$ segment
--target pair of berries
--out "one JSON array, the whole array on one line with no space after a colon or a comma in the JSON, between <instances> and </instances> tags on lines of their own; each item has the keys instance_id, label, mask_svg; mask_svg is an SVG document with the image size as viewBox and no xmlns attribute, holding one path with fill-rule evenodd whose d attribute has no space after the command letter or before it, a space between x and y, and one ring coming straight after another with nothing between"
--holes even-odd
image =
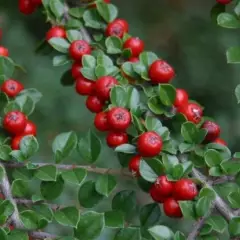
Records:
<instances>
[{"instance_id":1,"label":"pair of berries","mask_svg":"<svg viewBox=\"0 0 240 240\"><path fill-rule=\"evenodd\" d=\"M165 214L169 217L178 218L182 217L182 212L180 207L178 201L190 201L194 199L198 194L198 191L196 185L192 180L188 179L182 179L176 182L175 183L168 180L166 176L159 176L155 183L152 186L150 190L150 194L153 200L160 203L163 203L163 207Z\"/></svg>"},{"instance_id":2,"label":"pair of berries","mask_svg":"<svg viewBox=\"0 0 240 240\"><path fill-rule=\"evenodd\" d=\"M131 122L131 116L130 112L126 109L121 107L115 107L106 112L101 112L95 115L94 124L96 128L100 131L109 131L106 138L107 143L109 147L114 148L118 146L123 144L128 143L128 136L126 132L127 128L130 126Z\"/></svg>"},{"instance_id":3,"label":"pair of berries","mask_svg":"<svg viewBox=\"0 0 240 240\"><path fill-rule=\"evenodd\" d=\"M12 79L9 79L7 80L3 83L1 87L1 91L5 93L8 97L13 98L17 96L24 88L24 87L21 83L17 81Z\"/></svg>"},{"instance_id":4,"label":"pair of berries","mask_svg":"<svg viewBox=\"0 0 240 240\"><path fill-rule=\"evenodd\" d=\"M13 150L18 150L20 146L20 143L23 137L28 135L32 135L36 136L37 129L35 124L27 119L27 118L22 112L18 111L13 111L6 114L3 120L3 126L5 130L13 136L12 139L11 146Z\"/></svg>"},{"instance_id":5,"label":"pair of berries","mask_svg":"<svg viewBox=\"0 0 240 240\"><path fill-rule=\"evenodd\" d=\"M21 12L26 15L29 15L33 13L37 8L38 7L42 4L42 0L19 0L18 3L19 8L20 12Z\"/></svg>"}]
</instances>

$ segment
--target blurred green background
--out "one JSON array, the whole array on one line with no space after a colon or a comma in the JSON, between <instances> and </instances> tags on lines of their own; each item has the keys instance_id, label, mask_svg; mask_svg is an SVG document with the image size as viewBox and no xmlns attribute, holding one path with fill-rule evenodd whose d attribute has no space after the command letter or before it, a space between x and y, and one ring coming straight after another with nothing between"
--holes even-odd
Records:
<instances>
[{"instance_id":1,"label":"blurred green background","mask_svg":"<svg viewBox=\"0 0 240 240\"><path fill-rule=\"evenodd\" d=\"M240 44L240 30L229 30L218 27L210 18L211 7L215 4L214 0L205 1L199 0L133 0L129 1L119 0L112 0L120 8L120 17L127 19L131 25L130 30L132 34L138 36L146 42L146 49L157 52L159 56L165 59L175 67L177 76L174 80L175 86L187 89L192 99L200 102L205 108L205 114L214 117L221 126L222 130L222 136L227 142L233 151L237 151L240 138L240 114L234 94L235 86L239 83L240 65L230 65L226 63L225 51L228 47ZM38 125L38 137L40 144L40 151L36 159L40 161L47 162L52 160L51 144L55 136L61 132L73 130L82 136L92 125L93 115L87 111L84 104L85 98L77 95L72 87L61 87L60 78L62 74L69 66L56 68L52 67L51 56L35 55L34 50L38 42L43 38L45 33L50 26L46 24L40 10L29 17L18 13L17 0L0 0L0 25L3 30L3 37L0 43L9 48L10 56L27 70L27 74L18 72L14 77L23 82L26 88L36 87L42 93L43 97L31 118ZM117 161L112 151L104 147L98 164L107 167L116 167ZM182 221L182 225L186 229L190 226ZM127 182L129 188L133 188L133 183ZM76 155L72 158L80 162ZM64 197L73 199L72 195Z\"/></svg>"}]
</instances>

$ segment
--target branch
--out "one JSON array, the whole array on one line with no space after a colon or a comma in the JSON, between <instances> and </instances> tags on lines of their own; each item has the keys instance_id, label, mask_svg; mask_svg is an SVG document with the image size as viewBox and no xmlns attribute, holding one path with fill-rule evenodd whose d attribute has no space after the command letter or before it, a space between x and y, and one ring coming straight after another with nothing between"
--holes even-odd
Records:
<instances>
[{"instance_id":1,"label":"branch","mask_svg":"<svg viewBox=\"0 0 240 240\"><path fill-rule=\"evenodd\" d=\"M213 180L212 184L214 185L221 184L227 182L231 182L235 180L235 177L233 176L222 176L224 177L220 177L215 180Z\"/></svg>"},{"instance_id":2,"label":"branch","mask_svg":"<svg viewBox=\"0 0 240 240\"><path fill-rule=\"evenodd\" d=\"M37 166L35 167L41 167L50 165L54 166L59 169L66 170L72 170L78 168L88 170L86 171L100 174L106 174L123 176L128 177L132 177L132 175L128 170L124 169L114 169L98 168L93 166L77 165L69 165L59 164L41 163L35 163L33 164ZM2 165L7 168L20 168L25 167L25 164L16 162L1 162Z\"/></svg>"},{"instance_id":3,"label":"branch","mask_svg":"<svg viewBox=\"0 0 240 240\"><path fill-rule=\"evenodd\" d=\"M11 185L10 185L4 165L0 163L0 168L1 166L4 170L4 175L1 184L1 190L3 194L5 199L9 200L12 204L14 208L14 211L10 219L15 228L22 229L24 228L23 224L20 218L18 209L16 204L12 196L11 189Z\"/></svg>"},{"instance_id":4,"label":"branch","mask_svg":"<svg viewBox=\"0 0 240 240\"><path fill-rule=\"evenodd\" d=\"M53 239L51 240L59 238L59 236L52 234L51 234L44 232L42 232L32 231L28 233L28 235L35 239Z\"/></svg>"}]
</instances>

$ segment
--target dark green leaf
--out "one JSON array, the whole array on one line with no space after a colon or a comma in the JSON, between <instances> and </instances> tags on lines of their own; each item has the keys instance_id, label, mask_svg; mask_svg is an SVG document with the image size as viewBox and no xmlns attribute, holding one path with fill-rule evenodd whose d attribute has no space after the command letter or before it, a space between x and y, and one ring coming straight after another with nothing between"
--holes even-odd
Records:
<instances>
[{"instance_id":1,"label":"dark green leaf","mask_svg":"<svg viewBox=\"0 0 240 240\"><path fill-rule=\"evenodd\" d=\"M155 172L149 165L147 160L145 161L146 160L141 160L140 165L140 169L139 167L140 173L140 174L146 181L151 182L155 182L158 176Z\"/></svg>"},{"instance_id":2,"label":"dark green leaf","mask_svg":"<svg viewBox=\"0 0 240 240\"><path fill-rule=\"evenodd\" d=\"M114 240L139 240L141 239L140 230L139 228L129 227L127 228L121 229L115 236Z\"/></svg>"},{"instance_id":3,"label":"dark green leaf","mask_svg":"<svg viewBox=\"0 0 240 240\"><path fill-rule=\"evenodd\" d=\"M24 211L20 213L20 217L23 223L25 228L30 229L37 229L38 227L39 221L38 216L34 211L30 210L25 210L27 211Z\"/></svg>"},{"instance_id":4,"label":"dark green leaf","mask_svg":"<svg viewBox=\"0 0 240 240\"><path fill-rule=\"evenodd\" d=\"M208 150L205 154L204 156L206 164L210 167L213 167L218 165L222 162L223 158L222 160L220 153L215 150Z\"/></svg>"},{"instance_id":5,"label":"dark green leaf","mask_svg":"<svg viewBox=\"0 0 240 240\"><path fill-rule=\"evenodd\" d=\"M3 75L7 77L8 78L12 77L12 76L14 72L14 63L10 58L6 57L0 56L0 75Z\"/></svg>"},{"instance_id":6,"label":"dark green leaf","mask_svg":"<svg viewBox=\"0 0 240 240\"><path fill-rule=\"evenodd\" d=\"M158 60L158 56L155 53L151 52L144 52L140 54L139 59L145 66L149 67L154 61Z\"/></svg>"},{"instance_id":7,"label":"dark green leaf","mask_svg":"<svg viewBox=\"0 0 240 240\"><path fill-rule=\"evenodd\" d=\"M86 10L83 15L83 18L85 22L85 25L88 27L96 29L103 29L105 26L105 24L101 18L101 17L98 13L96 9L88 9L90 10Z\"/></svg>"},{"instance_id":8,"label":"dark green leaf","mask_svg":"<svg viewBox=\"0 0 240 240\"><path fill-rule=\"evenodd\" d=\"M57 176L57 170L55 166L51 165L45 165L47 166L40 167L37 169L35 173L35 177L36 177L41 180L44 181L55 181Z\"/></svg>"},{"instance_id":9,"label":"dark green leaf","mask_svg":"<svg viewBox=\"0 0 240 240\"><path fill-rule=\"evenodd\" d=\"M210 210L211 206L211 202L212 202L211 198L210 198L206 196L199 198L196 204L196 212L198 217L202 217L206 215Z\"/></svg>"},{"instance_id":10,"label":"dark green leaf","mask_svg":"<svg viewBox=\"0 0 240 240\"><path fill-rule=\"evenodd\" d=\"M18 179L13 181L11 189L12 193L15 197L24 197L29 196L29 191L28 182L24 181L20 179Z\"/></svg>"},{"instance_id":11,"label":"dark green leaf","mask_svg":"<svg viewBox=\"0 0 240 240\"><path fill-rule=\"evenodd\" d=\"M107 53L112 54L118 54L122 52L122 49L123 45L122 41L119 37L115 36L111 36L106 39L105 44L107 49Z\"/></svg>"},{"instance_id":12,"label":"dark green leaf","mask_svg":"<svg viewBox=\"0 0 240 240\"><path fill-rule=\"evenodd\" d=\"M82 40L82 35L80 31L76 30L68 30L67 33L67 37L70 42L73 42L77 40Z\"/></svg>"},{"instance_id":13,"label":"dark green leaf","mask_svg":"<svg viewBox=\"0 0 240 240\"><path fill-rule=\"evenodd\" d=\"M68 48L69 50L70 45L68 41L62 38L58 38L54 37L55 38L51 38L49 41L50 45L56 50L63 53L68 53Z\"/></svg>"},{"instance_id":14,"label":"dark green leaf","mask_svg":"<svg viewBox=\"0 0 240 240\"><path fill-rule=\"evenodd\" d=\"M55 56L53 59L53 66L62 66L70 62L71 61L68 57L67 55L57 55L59 56Z\"/></svg>"},{"instance_id":15,"label":"dark green leaf","mask_svg":"<svg viewBox=\"0 0 240 240\"><path fill-rule=\"evenodd\" d=\"M114 106L125 107L127 106L128 100L128 95L126 91L123 87L119 86L114 86L111 90L110 96L111 102Z\"/></svg>"},{"instance_id":16,"label":"dark green leaf","mask_svg":"<svg viewBox=\"0 0 240 240\"><path fill-rule=\"evenodd\" d=\"M172 85L168 84L160 84L159 87L159 96L162 103L167 106L172 106L173 102L174 103L176 96L176 90Z\"/></svg>"},{"instance_id":17,"label":"dark green leaf","mask_svg":"<svg viewBox=\"0 0 240 240\"><path fill-rule=\"evenodd\" d=\"M87 171L84 169L77 168L75 169L66 171L62 173L62 178L63 178L65 182L70 182L68 183L74 184L81 185L83 181L84 181L87 176Z\"/></svg>"},{"instance_id":18,"label":"dark green leaf","mask_svg":"<svg viewBox=\"0 0 240 240\"><path fill-rule=\"evenodd\" d=\"M174 234L171 229L165 226L161 225L158 225L153 227L147 230L149 231L149 232L155 240L172 240L172 239L174 235Z\"/></svg>"},{"instance_id":19,"label":"dark green leaf","mask_svg":"<svg viewBox=\"0 0 240 240\"><path fill-rule=\"evenodd\" d=\"M95 184L96 191L100 194L105 196L108 197L112 191L113 191L117 184L117 182L114 176L109 175L107 174L103 174L105 175L100 175L97 180Z\"/></svg>"},{"instance_id":20,"label":"dark green leaf","mask_svg":"<svg viewBox=\"0 0 240 240\"><path fill-rule=\"evenodd\" d=\"M158 223L161 218L161 211L159 206L160 205L156 203L152 203L147 205L146 205L141 208L140 215L140 220L141 226L145 227L143 228L148 228Z\"/></svg>"},{"instance_id":21,"label":"dark green leaf","mask_svg":"<svg viewBox=\"0 0 240 240\"><path fill-rule=\"evenodd\" d=\"M7 145L0 145L0 159L5 161L10 160L11 156L10 158L10 152L13 150Z\"/></svg>"},{"instance_id":22,"label":"dark green leaf","mask_svg":"<svg viewBox=\"0 0 240 240\"><path fill-rule=\"evenodd\" d=\"M61 19L61 18L63 15L65 10L64 9L65 7L61 0L50 0L49 5L50 8L52 12L56 17L57 19Z\"/></svg>"},{"instance_id":23,"label":"dark green leaf","mask_svg":"<svg viewBox=\"0 0 240 240\"><path fill-rule=\"evenodd\" d=\"M122 213L122 212L115 210L117 211L111 211L105 212L104 217L105 215L105 223L106 227L111 228L123 228L124 224L124 217Z\"/></svg>"},{"instance_id":24,"label":"dark green leaf","mask_svg":"<svg viewBox=\"0 0 240 240\"><path fill-rule=\"evenodd\" d=\"M32 114L34 110L35 106L35 104L31 97L30 97L26 95L20 95L22 96L18 96L15 100L16 104L20 107L21 111L27 115L28 116Z\"/></svg>"},{"instance_id":25,"label":"dark green leaf","mask_svg":"<svg viewBox=\"0 0 240 240\"><path fill-rule=\"evenodd\" d=\"M79 219L79 212L77 208L75 207L66 207L61 209L56 212L55 212L54 216L56 221L60 224L64 226L72 227L76 227L78 223Z\"/></svg>"},{"instance_id":26,"label":"dark green leaf","mask_svg":"<svg viewBox=\"0 0 240 240\"><path fill-rule=\"evenodd\" d=\"M188 219L194 219L196 218L196 214L194 210L194 203L191 201L179 201L179 203L183 216Z\"/></svg>"},{"instance_id":27,"label":"dark green leaf","mask_svg":"<svg viewBox=\"0 0 240 240\"><path fill-rule=\"evenodd\" d=\"M118 152L127 153L131 154L132 153L136 153L136 147L134 145L128 144L123 144L115 148L115 151Z\"/></svg>"},{"instance_id":28,"label":"dark green leaf","mask_svg":"<svg viewBox=\"0 0 240 240\"><path fill-rule=\"evenodd\" d=\"M217 21L219 26L220 25L221 27L230 28L234 28L232 29L239 28L240 26L240 22L233 14L227 13L220 13L218 16Z\"/></svg>"},{"instance_id":29,"label":"dark green leaf","mask_svg":"<svg viewBox=\"0 0 240 240\"><path fill-rule=\"evenodd\" d=\"M237 192L231 192L228 196L228 198L227 196L229 202L231 203L231 207L234 208L238 209L239 207L240 209L240 193L239 191Z\"/></svg>"},{"instance_id":30,"label":"dark green leaf","mask_svg":"<svg viewBox=\"0 0 240 240\"><path fill-rule=\"evenodd\" d=\"M97 3L97 9L99 13L104 20L109 23L110 22L111 22L117 17L118 11L116 7L114 5L105 3L106 2L101 2Z\"/></svg>"},{"instance_id":31,"label":"dark green leaf","mask_svg":"<svg viewBox=\"0 0 240 240\"><path fill-rule=\"evenodd\" d=\"M239 64L240 62L240 47L231 47L227 50L226 54L227 58L227 62L233 64ZM235 91L236 96L238 93L238 86Z\"/></svg>"},{"instance_id":32,"label":"dark green leaf","mask_svg":"<svg viewBox=\"0 0 240 240\"><path fill-rule=\"evenodd\" d=\"M227 227L227 223L225 219L221 216L213 216L209 217L205 223L211 226L212 226L213 230L219 233L223 233Z\"/></svg>"},{"instance_id":33,"label":"dark green leaf","mask_svg":"<svg viewBox=\"0 0 240 240\"><path fill-rule=\"evenodd\" d=\"M235 217L231 219L229 225L229 232L232 237L239 237L240 235L240 217Z\"/></svg>"}]
</instances>

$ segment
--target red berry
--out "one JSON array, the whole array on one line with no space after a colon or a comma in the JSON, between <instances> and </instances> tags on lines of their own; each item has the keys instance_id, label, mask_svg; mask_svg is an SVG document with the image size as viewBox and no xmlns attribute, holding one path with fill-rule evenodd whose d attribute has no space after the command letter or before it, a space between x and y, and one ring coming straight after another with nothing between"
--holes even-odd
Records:
<instances>
[{"instance_id":1,"label":"red berry","mask_svg":"<svg viewBox=\"0 0 240 240\"><path fill-rule=\"evenodd\" d=\"M223 140L224 139L218 138L213 141L213 142L224 146L227 146L227 143Z\"/></svg>"},{"instance_id":2,"label":"red berry","mask_svg":"<svg viewBox=\"0 0 240 240\"><path fill-rule=\"evenodd\" d=\"M94 120L94 124L95 126L98 130L103 132L104 131L108 131L109 129L107 118L107 113L105 112L99 112L101 113L97 113Z\"/></svg>"},{"instance_id":3,"label":"red berry","mask_svg":"<svg viewBox=\"0 0 240 240\"><path fill-rule=\"evenodd\" d=\"M72 77L75 79L79 78L77 77L81 77L83 76L81 72L82 66L82 64L77 62L76 62L74 63L73 64L71 70Z\"/></svg>"},{"instance_id":4,"label":"red berry","mask_svg":"<svg viewBox=\"0 0 240 240\"><path fill-rule=\"evenodd\" d=\"M174 186L174 192L173 194L175 199L180 200L193 200L198 194L198 192L196 184L190 179L182 179L178 181L177 181Z\"/></svg>"},{"instance_id":5,"label":"red berry","mask_svg":"<svg viewBox=\"0 0 240 240\"><path fill-rule=\"evenodd\" d=\"M14 230L15 227L13 225L9 225L9 228L11 231Z\"/></svg>"},{"instance_id":6,"label":"red berry","mask_svg":"<svg viewBox=\"0 0 240 240\"><path fill-rule=\"evenodd\" d=\"M42 4L42 0L31 0L34 5L37 6L41 5Z\"/></svg>"},{"instance_id":7,"label":"red berry","mask_svg":"<svg viewBox=\"0 0 240 240\"><path fill-rule=\"evenodd\" d=\"M175 100L174 105L176 108L181 107L182 107L188 104L188 100L189 98L187 92L183 89L176 89L176 96Z\"/></svg>"},{"instance_id":8,"label":"red berry","mask_svg":"<svg viewBox=\"0 0 240 240\"><path fill-rule=\"evenodd\" d=\"M139 155L132 157L130 161L128 167L129 165L129 170L132 174L135 177L139 177L140 175L139 168L140 166L141 156Z\"/></svg>"},{"instance_id":9,"label":"red berry","mask_svg":"<svg viewBox=\"0 0 240 240\"><path fill-rule=\"evenodd\" d=\"M164 202L163 207L164 211L166 216L174 218L181 218L182 216L182 212L178 202L173 198L169 198Z\"/></svg>"},{"instance_id":10,"label":"red berry","mask_svg":"<svg viewBox=\"0 0 240 240\"><path fill-rule=\"evenodd\" d=\"M12 138L11 142L11 146L12 150L19 150L20 148L20 143L24 136L25 135L19 135L21 136L16 136Z\"/></svg>"},{"instance_id":11,"label":"red berry","mask_svg":"<svg viewBox=\"0 0 240 240\"><path fill-rule=\"evenodd\" d=\"M130 49L131 51L131 57L138 57L141 52L143 52L144 48L144 43L141 39L134 37L130 37L132 38L127 39L124 44L124 49Z\"/></svg>"},{"instance_id":12,"label":"red berry","mask_svg":"<svg viewBox=\"0 0 240 240\"><path fill-rule=\"evenodd\" d=\"M64 28L60 26L55 26L53 27L49 30L48 31L46 34L46 40L48 41L52 38L66 38L66 32Z\"/></svg>"},{"instance_id":13,"label":"red berry","mask_svg":"<svg viewBox=\"0 0 240 240\"><path fill-rule=\"evenodd\" d=\"M214 122L210 121L205 121L202 126L203 129L207 130L207 134L205 138L205 141L208 142L212 142L217 139L220 135L220 129L219 125Z\"/></svg>"},{"instance_id":14,"label":"red berry","mask_svg":"<svg viewBox=\"0 0 240 240\"><path fill-rule=\"evenodd\" d=\"M106 31L106 36L116 36L120 38L121 38L125 35L123 34L128 32L128 24L125 24L121 19L121 21L118 19L108 24Z\"/></svg>"},{"instance_id":15,"label":"red berry","mask_svg":"<svg viewBox=\"0 0 240 240\"><path fill-rule=\"evenodd\" d=\"M98 113L102 111L103 109L104 103L96 96L88 96L87 100L86 101L86 105L89 110L94 113Z\"/></svg>"},{"instance_id":16,"label":"red berry","mask_svg":"<svg viewBox=\"0 0 240 240\"><path fill-rule=\"evenodd\" d=\"M159 193L159 192L154 184L151 186L151 187L149 192L151 196L154 201L160 203L164 203L164 202L166 199L166 197L160 194Z\"/></svg>"},{"instance_id":17,"label":"red berry","mask_svg":"<svg viewBox=\"0 0 240 240\"><path fill-rule=\"evenodd\" d=\"M123 132L122 133L120 132L109 132L106 138L107 143L110 148L114 148L120 145L128 143L128 137L127 133Z\"/></svg>"},{"instance_id":18,"label":"red berry","mask_svg":"<svg viewBox=\"0 0 240 240\"><path fill-rule=\"evenodd\" d=\"M151 132L146 132L139 136L137 144L140 155L144 157L152 157L156 156L160 153L162 149L163 143L161 138L156 132L150 131Z\"/></svg>"},{"instance_id":19,"label":"red berry","mask_svg":"<svg viewBox=\"0 0 240 240\"><path fill-rule=\"evenodd\" d=\"M139 58L137 57L131 57L131 59L130 57L128 61L133 63L138 62L139 62Z\"/></svg>"},{"instance_id":20,"label":"red berry","mask_svg":"<svg viewBox=\"0 0 240 240\"><path fill-rule=\"evenodd\" d=\"M165 176L159 176L156 181L155 184L155 186L160 195L167 197L171 195L173 191L174 187L174 186L173 182L168 181L167 177Z\"/></svg>"},{"instance_id":21,"label":"red berry","mask_svg":"<svg viewBox=\"0 0 240 240\"><path fill-rule=\"evenodd\" d=\"M115 19L114 22L117 23L121 24L124 28L127 33L129 30L129 25L127 21L123 19L117 18L119 19Z\"/></svg>"},{"instance_id":22,"label":"red berry","mask_svg":"<svg viewBox=\"0 0 240 240\"><path fill-rule=\"evenodd\" d=\"M96 95L104 101L109 100L110 96L110 91L113 86L118 84L118 82L114 77L108 76L103 76L96 81L95 88Z\"/></svg>"},{"instance_id":23,"label":"red berry","mask_svg":"<svg viewBox=\"0 0 240 240\"><path fill-rule=\"evenodd\" d=\"M126 109L121 107L114 107L108 112L107 117L108 123L111 130L118 131L126 131L126 129L130 126L131 122L131 116L130 112Z\"/></svg>"},{"instance_id":24,"label":"red berry","mask_svg":"<svg viewBox=\"0 0 240 240\"><path fill-rule=\"evenodd\" d=\"M2 46L0 46L0 56L3 56L8 57L9 56L9 52L8 49Z\"/></svg>"},{"instance_id":25,"label":"red berry","mask_svg":"<svg viewBox=\"0 0 240 240\"><path fill-rule=\"evenodd\" d=\"M25 128L22 134L22 135L26 136L27 135L31 135L36 136L37 134L37 128L35 124L31 121L28 120Z\"/></svg>"},{"instance_id":26,"label":"red berry","mask_svg":"<svg viewBox=\"0 0 240 240\"><path fill-rule=\"evenodd\" d=\"M1 87L1 91L5 93L6 95L10 97L14 97L18 95L24 88L24 87L21 83L17 81L12 79L9 79L7 80L3 83Z\"/></svg>"},{"instance_id":27,"label":"red berry","mask_svg":"<svg viewBox=\"0 0 240 240\"><path fill-rule=\"evenodd\" d=\"M89 7L94 8L96 7L96 3L94 3L89 6ZM110 0L104 0L105 3L110 3Z\"/></svg>"},{"instance_id":28,"label":"red berry","mask_svg":"<svg viewBox=\"0 0 240 240\"><path fill-rule=\"evenodd\" d=\"M92 53L91 52L91 48L90 46L86 41L82 40L77 40L73 42L72 42L69 49L69 53L72 58L77 61L80 61L84 55Z\"/></svg>"},{"instance_id":29,"label":"red berry","mask_svg":"<svg viewBox=\"0 0 240 240\"><path fill-rule=\"evenodd\" d=\"M149 71L149 76L152 82L152 83L156 84L163 83L168 83L172 80L175 75L174 69L165 61L163 60L157 60L151 64Z\"/></svg>"},{"instance_id":30,"label":"red berry","mask_svg":"<svg viewBox=\"0 0 240 240\"><path fill-rule=\"evenodd\" d=\"M94 94L94 90L95 82L94 82L90 80L88 80L83 77L80 77L76 79L76 83L75 88L77 93L81 95L87 95L85 96L92 95Z\"/></svg>"},{"instance_id":31,"label":"red berry","mask_svg":"<svg viewBox=\"0 0 240 240\"><path fill-rule=\"evenodd\" d=\"M5 129L10 133L16 135L22 134L25 128L27 123L27 119L25 115L21 112L17 111L11 111L13 112L8 112L5 116L3 120L3 124L4 128Z\"/></svg>"},{"instance_id":32,"label":"red berry","mask_svg":"<svg viewBox=\"0 0 240 240\"><path fill-rule=\"evenodd\" d=\"M0 199L3 199L4 201L5 198L3 194L1 192L0 195Z\"/></svg>"},{"instance_id":33,"label":"red berry","mask_svg":"<svg viewBox=\"0 0 240 240\"><path fill-rule=\"evenodd\" d=\"M31 14L36 10L36 6L37 5L33 4L32 0L19 0L19 5L18 3L19 9L19 11L24 14L27 15Z\"/></svg>"},{"instance_id":34,"label":"red berry","mask_svg":"<svg viewBox=\"0 0 240 240\"><path fill-rule=\"evenodd\" d=\"M194 103L188 103L187 105L182 108L179 108L179 111L185 115L188 121L190 121L196 124L197 124L201 121L203 113L203 110L202 109L198 104Z\"/></svg>"},{"instance_id":35,"label":"red berry","mask_svg":"<svg viewBox=\"0 0 240 240\"><path fill-rule=\"evenodd\" d=\"M225 5L230 3L231 2L233 1L231 0L216 0L218 3L223 4Z\"/></svg>"}]
</instances>

